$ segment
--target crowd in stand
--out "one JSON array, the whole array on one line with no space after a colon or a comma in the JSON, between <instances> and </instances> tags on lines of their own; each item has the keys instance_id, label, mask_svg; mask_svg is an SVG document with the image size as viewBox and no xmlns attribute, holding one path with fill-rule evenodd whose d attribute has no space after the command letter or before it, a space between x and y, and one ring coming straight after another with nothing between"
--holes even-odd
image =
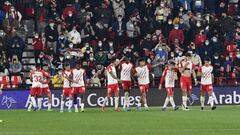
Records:
<instances>
[{"instance_id":1,"label":"crowd in stand","mask_svg":"<svg viewBox=\"0 0 240 135\"><path fill-rule=\"evenodd\" d=\"M177 63L183 58L185 53L187 52L192 54L192 59L197 68L202 65L202 60L207 56L211 58L211 63L214 67L214 74L218 79L214 80L219 84L230 83L236 84L240 75L240 0L36 0L34 3L34 15L31 19L35 20L35 28L33 40L34 54L36 63L48 63L51 68L51 74L54 75L52 82L56 84L61 83L60 78L61 71L65 62L70 62L72 68L80 58L83 62L83 66L87 71L87 77L95 85L100 86L105 84L104 67L109 64L109 59L115 57L120 59L123 55L130 58L133 63L137 63L138 58L145 58L148 64L162 63L159 67L153 68L152 73L154 78L160 78L164 67L168 59L174 59ZM22 69L21 59L25 46L25 42L21 36L15 33L25 25L21 22L24 17L14 6L10 1L5 1L0 12L1 35L0 44L0 75L6 75L19 74Z\"/></svg>"}]
</instances>

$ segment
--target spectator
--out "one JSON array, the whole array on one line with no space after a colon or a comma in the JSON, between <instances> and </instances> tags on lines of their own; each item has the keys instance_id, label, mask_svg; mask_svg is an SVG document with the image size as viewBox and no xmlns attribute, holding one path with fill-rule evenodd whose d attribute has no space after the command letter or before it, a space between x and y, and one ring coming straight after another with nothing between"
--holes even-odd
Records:
<instances>
[{"instance_id":1,"label":"spectator","mask_svg":"<svg viewBox=\"0 0 240 135\"><path fill-rule=\"evenodd\" d=\"M9 75L8 64L8 63L7 59L5 55L0 55L0 76L4 76Z\"/></svg>"},{"instance_id":2,"label":"spectator","mask_svg":"<svg viewBox=\"0 0 240 135\"><path fill-rule=\"evenodd\" d=\"M161 1L160 4L161 5L157 7L154 14L156 16L155 19L158 23L162 23L167 21L167 17L169 16L171 12L170 8L166 5L165 1Z\"/></svg>"},{"instance_id":3,"label":"spectator","mask_svg":"<svg viewBox=\"0 0 240 135\"><path fill-rule=\"evenodd\" d=\"M10 75L13 76L14 75L18 75L22 76L21 72L22 68L22 64L21 63L18 59L17 55L13 55L12 60L12 61L9 66Z\"/></svg>"},{"instance_id":4,"label":"spectator","mask_svg":"<svg viewBox=\"0 0 240 135\"><path fill-rule=\"evenodd\" d=\"M48 48L46 49L53 48L53 49L56 54L57 46L57 42L58 38L59 34L58 36L58 31L56 26L53 20L51 19L50 18L49 23L46 27L45 30L46 44L46 48Z\"/></svg>"},{"instance_id":5,"label":"spectator","mask_svg":"<svg viewBox=\"0 0 240 135\"><path fill-rule=\"evenodd\" d=\"M104 51L99 51L95 57L97 64L100 64L105 66L107 63L107 55L102 52Z\"/></svg>"},{"instance_id":6,"label":"spectator","mask_svg":"<svg viewBox=\"0 0 240 135\"><path fill-rule=\"evenodd\" d=\"M43 59L39 58L40 54L44 51L44 45L43 40L39 35L39 33L35 33L33 40L33 43L32 44L34 48L34 51L35 63L39 63L38 60L39 60L42 65L42 60Z\"/></svg>"},{"instance_id":7,"label":"spectator","mask_svg":"<svg viewBox=\"0 0 240 135\"><path fill-rule=\"evenodd\" d=\"M95 35L95 32L89 21L87 21L84 28L81 30L81 37L83 42L89 42L93 40Z\"/></svg>"},{"instance_id":8,"label":"spectator","mask_svg":"<svg viewBox=\"0 0 240 135\"><path fill-rule=\"evenodd\" d=\"M22 14L18 11L16 10L14 6L11 6L10 10L7 12L6 12L4 24L3 23L4 27L11 28L18 28L20 25L20 23L22 19Z\"/></svg>"},{"instance_id":9,"label":"spectator","mask_svg":"<svg viewBox=\"0 0 240 135\"><path fill-rule=\"evenodd\" d=\"M211 61L213 66L214 67L213 72L216 77L219 77L220 71L220 69L223 65L223 59L218 55L220 54L216 53L213 55L213 57Z\"/></svg>"},{"instance_id":10,"label":"spectator","mask_svg":"<svg viewBox=\"0 0 240 135\"><path fill-rule=\"evenodd\" d=\"M53 76L52 81L51 81L54 88L62 88L63 86L64 76L62 74L62 69L57 69L57 74Z\"/></svg>"},{"instance_id":11,"label":"spectator","mask_svg":"<svg viewBox=\"0 0 240 135\"><path fill-rule=\"evenodd\" d=\"M95 31L96 37L94 37L98 40L106 41L106 38L108 34L108 30L107 27L104 26L102 21L97 21L94 31Z\"/></svg>"},{"instance_id":12,"label":"spectator","mask_svg":"<svg viewBox=\"0 0 240 135\"><path fill-rule=\"evenodd\" d=\"M117 49L120 45L121 46L125 47L126 46L125 41L126 24L123 20L123 16L119 15L118 14L117 20L114 21L112 25L112 31L113 31L115 36L114 41L117 46Z\"/></svg>"},{"instance_id":13,"label":"spectator","mask_svg":"<svg viewBox=\"0 0 240 135\"><path fill-rule=\"evenodd\" d=\"M17 32L15 31L12 32L12 36L10 40L11 41L7 41L9 42L8 50L7 50L9 54L9 58L12 58L15 53L17 55L19 60L21 61L22 57L23 49L24 51L25 45L24 40L19 36L15 33Z\"/></svg>"},{"instance_id":14,"label":"spectator","mask_svg":"<svg viewBox=\"0 0 240 135\"><path fill-rule=\"evenodd\" d=\"M76 25L76 18L72 11L70 10L69 10L67 15L64 19L66 20L64 20L66 24L66 28L69 30L71 30L69 29Z\"/></svg>"},{"instance_id":15,"label":"spectator","mask_svg":"<svg viewBox=\"0 0 240 135\"><path fill-rule=\"evenodd\" d=\"M137 39L140 34L140 27L139 27L137 22L136 17L132 17L134 16L130 17L130 18L126 25L127 31L127 36L129 40L129 42L135 46L137 45Z\"/></svg>"},{"instance_id":16,"label":"spectator","mask_svg":"<svg viewBox=\"0 0 240 135\"><path fill-rule=\"evenodd\" d=\"M112 3L113 10L115 17L118 17L119 15L123 17L125 16L125 11L124 13L125 7L125 5L124 0L113 0Z\"/></svg>"},{"instance_id":17,"label":"spectator","mask_svg":"<svg viewBox=\"0 0 240 135\"><path fill-rule=\"evenodd\" d=\"M178 39L181 44L183 44L184 40L184 34L182 30L179 30L179 26L177 23L174 27L174 29L170 31L169 38L168 37L168 42L169 46L172 46L173 45L173 41L176 39Z\"/></svg>"},{"instance_id":18,"label":"spectator","mask_svg":"<svg viewBox=\"0 0 240 135\"><path fill-rule=\"evenodd\" d=\"M79 48L80 46L81 40L81 36L79 32L77 31L76 26L73 26L72 30L68 33L68 38L71 43L73 43L74 47L75 48Z\"/></svg>"},{"instance_id":19,"label":"spectator","mask_svg":"<svg viewBox=\"0 0 240 135\"><path fill-rule=\"evenodd\" d=\"M35 14L34 12L35 26L35 31L40 32L44 32L45 25L46 25L44 20L46 17L48 10L47 12L47 7L46 2L45 4L43 0L36 0L36 2L34 6L34 10Z\"/></svg>"}]
</instances>

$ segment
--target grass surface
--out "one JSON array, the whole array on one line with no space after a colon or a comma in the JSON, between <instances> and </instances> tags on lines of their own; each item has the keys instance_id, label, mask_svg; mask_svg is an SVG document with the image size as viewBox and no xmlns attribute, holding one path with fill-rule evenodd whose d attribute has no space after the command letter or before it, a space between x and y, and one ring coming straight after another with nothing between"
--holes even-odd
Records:
<instances>
[{"instance_id":1,"label":"grass surface","mask_svg":"<svg viewBox=\"0 0 240 135\"><path fill-rule=\"evenodd\" d=\"M143 111L139 112L135 110L128 112L114 112L112 108L107 108L107 112L103 113L100 108L92 109L87 108L87 111L83 113L69 113L65 111L64 113L59 113L59 109L52 112L48 112L44 110L36 112L28 112L25 110L0 110L0 117L3 121L0 125L0 135L240 135L240 106L218 106L217 110L211 111L207 107L205 111L200 111L199 107L192 107L190 112L185 112L181 110L175 112L169 108L166 112L162 112L159 108L150 108L149 112Z\"/></svg>"}]
</instances>

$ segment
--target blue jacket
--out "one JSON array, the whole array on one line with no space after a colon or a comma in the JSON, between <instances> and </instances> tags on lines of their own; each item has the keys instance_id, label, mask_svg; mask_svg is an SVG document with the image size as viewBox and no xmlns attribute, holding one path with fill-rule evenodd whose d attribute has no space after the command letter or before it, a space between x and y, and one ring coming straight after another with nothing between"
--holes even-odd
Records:
<instances>
[{"instance_id":1,"label":"blue jacket","mask_svg":"<svg viewBox=\"0 0 240 135\"><path fill-rule=\"evenodd\" d=\"M5 12L1 10L0 11L0 23L1 25L5 17Z\"/></svg>"}]
</instances>

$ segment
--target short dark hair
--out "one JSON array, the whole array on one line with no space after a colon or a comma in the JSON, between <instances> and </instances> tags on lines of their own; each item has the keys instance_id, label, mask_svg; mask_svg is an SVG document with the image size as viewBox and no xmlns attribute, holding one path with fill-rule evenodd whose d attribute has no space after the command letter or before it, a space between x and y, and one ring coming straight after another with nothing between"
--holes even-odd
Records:
<instances>
[{"instance_id":1,"label":"short dark hair","mask_svg":"<svg viewBox=\"0 0 240 135\"><path fill-rule=\"evenodd\" d=\"M191 57L191 54L190 53L186 53L185 56L187 57Z\"/></svg>"},{"instance_id":2,"label":"short dark hair","mask_svg":"<svg viewBox=\"0 0 240 135\"><path fill-rule=\"evenodd\" d=\"M38 63L34 66L38 69L42 68L41 67L41 64Z\"/></svg>"},{"instance_id":3,"label":"short dark hair","mask_svg":"<svg viewBox=\"0 0 240 135\"><path fill-rule=\"evenodd\" d=\"M143 58L141 58L137 61L139 62L143 62L144 61L145 63L145 59Z\"/></svg>"},{"instance_id":4,"label":"short dark hair","mask_svg":"<svg viewBox=\"0 0 240 135\"><path fill-rule=\"evenodd\" d=\"M64 66L70 66L70 63L64 63Z\"/></svg>"},{"instance_id":5,"label":"short dark hair","mask_svg":"<svg viewBox=\"0 0 240 135\"><path fill-rule=\"evenodd\" d=\"M208 61L208 62L212 60L208 57L206 57L205 56L204 61Z\"/></svg>"}]
</instances>

